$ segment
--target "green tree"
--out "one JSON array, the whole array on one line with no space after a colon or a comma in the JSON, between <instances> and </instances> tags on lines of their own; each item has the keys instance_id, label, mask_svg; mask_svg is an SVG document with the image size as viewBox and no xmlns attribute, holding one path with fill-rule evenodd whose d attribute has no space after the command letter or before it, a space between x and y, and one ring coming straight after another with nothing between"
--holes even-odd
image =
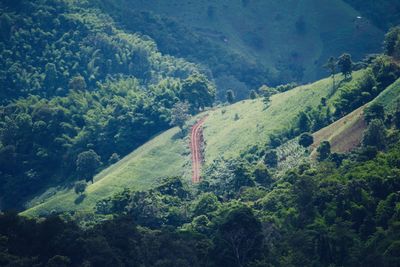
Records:
<instances>
[{"instance_id":1,"label":"green tree","mask_svg":"<svg viewBox=\"0 0 400 267\"><path fill-rule=\"evenodd\" d=\"M304 147L308 147L313 144L314 140L313 136L311 135L313 134L308 133L305 133L301 134L301 135L299 139L299 144Z\"/></svg>"},{"instance_id":2,"label":"green tree","mask_svg":"<svg viewBox=\"0 0 400 267\"><path fill-rule=\"evenodd\" d=\"M378 103L373 103L373 104L369 106L365 109L364 114L365 119L369 124L372 120L377 119L383 121L384 121L385 117L385 112L384 107L382 104Z\"/></svg>"},{"instance_id":3,"label":"green tree","mask_svg":"<svg viewBox=\"0 0 400 267\"><path fill-rule=\"evenodd\" d=\"M341 71L345 78L351 77L353 67L353 63L350 54L345 53L340 56L337 63L340 68Z\"/></svg>"},{"instance_id":4,"label":"green tree","mask_svg":"<svg viewBox=\"0 0 400 267\"><path fill-rule=\"evenodd\" d=\"M306 112L303 111L299 113L298 120L298 129L299 129L301 133L306 132L308 132L310 130L311 124L309 117Z\"/></svg>"},{"instance_id":5,"label":"green tree","mask_svg":"<svg viewBox=\"0 0 400 267\"><path fill-rule=\"evenodd\" d=\"M271 174L268 170L264 163L261 162L257 164L253 172L254 177L256 182L261 185L267 187L269 187L273 182L274 181Z\"/></svg>"},{"instance_id":6,"label":"green tree","mask_svg":"<svg viewBox=\"0 0 400 267\"><path fill-rule=\"evenodd\" d=\"M265 105L266 108L269 107L271 99L272 96L278 92L276 89L267 86L267 85L263 85L259 88L259 92L262 94L263 98L263 101Z\"/></svg>"},{"instance_id":7,"label":"green tree","mask_svg":"<svg viewBox=\"0 0 400 267\"><path fill-rule=\"evenodd\" d=\"M202 195L201 195L199 199L196 203L194 207L194 211L193 212L194 216L198 216L207 214L208 213L213 212L217 210L220 204L217 198L214 193L206 193Z\"/></svg>"},{"instance_id":8,"label":"green tree","mask_svg":"<svg viewBox=\"0 0 400 267\"><path fill-rule=\"evenodd\" d=\"M377 119L373 119L369 124L368 127L364 133L364 134L362 142L364 146L374 146L378 148L379 149L381 149L385 147L386 138L386 134L385 127L382 121Z\"/></svg>"},{"instance_id":9,"label":"green tree","mask_svg":"<svg viewBox=\"0 0 400 267\"><path fill-rule=\"evenodd\" d=\"M79 181L75 183L74 190L76 194L80 194L84 193L85 189L86 191L87 183L84 181Z\"/></svg>"},{"instance_id":10,"label":"green tree","mask_svg":"<svg viewBox=\"0 0 400 267\"><path fill-rule=\"evenodd\" d=\"M71 90L78 91L82 91L86 90L87 86L86 82L85 81L84 77L83 77L79 75L74 77L69 81L68 88Z\"/></svg>"},{"instance_id":11,"label":"green tree","mask_svg":"<svg viewBox=\"0 0 400 267\"><path fill-rule=\"evenodd\" d=\"M235 207L228 211L226 215L222 215L221 221L218 225L215 240L216 245L214 255L217 261L217 266L236 266L240 267L247 266L247 264L257 258L262 248L262 237L261 224L254 215L252 210L245 206L238 206L240 207Z\"/></svg>"},{"instance_id":12,"label":"green tree","mask_svg":"<svg viewBox=\"0 0 400 267\"><path fill-rule=\"evenodd\" d=\"M272 168L277 167L278 162L278 158L276 150L270 150L268 151L267 151L264 157L264 162L267 166L272 167Z\"/></svg>"},{"instance_id":13,"label":"green tree","mask_svg":"<svg viewBox=\"0 0 400 267\"><path fill-rule=\"evenodd\" d=\"M171 120L170 124L174 126L178 126L181 130L182 132L185 122L190 118L189 111L189 104L186 102L179 102L175 103L171 110Z\"/></svg>"},{"instance_id":14,"label":"green tree","mask_svg":"<svg viewBox=\"0 0 400 267\"><path fill-rule=\"evenodd\" d=\"M191 75L183 81L182 86L180 92L181 100L186 101L190 104L192 113L195 113L207 106L212 106L216 93L215 88L204 75L197 73Z\"/></svg>"},{"instance_id":15,"label":"green tree","mask_svg":"<svg viewBox=\"0 0 400 267\"><path fill-rule=\"evenodd\" d=\"M249 99L256 99L258 96L256 91L255 90L251 90L250 93L249 97L251 98Z\"/></svg>"},{"instance_id":16,"label":"green tree","mask_svg":"<svg viewBox=\"0 0 400 267\"><path fill-rule=\"evenodd\" d=\"M113 153L110 157L108 161L108 164L111 165L116 163L120 160L120 156L116 153Z\"/></svg>"},{"instance_id":17,"label":"green tree","mask_svg":"<svg viewBox=\"0 0 400 267\"><path fill-rule=\"evenodd\" d=\"M226 94L226 98L229 104L230 104L234 103L235 97L234 92L231 90L227 90Z\"/></svg>"},{"instance_id":18,"label":"green tree","mask_svg":"<svg viewBox=\"0 0 400 267\"><path fill-rule=\"evenodd\" d=\"M400 129L400 101L397 101L395 110L393 116L393 121L396 127L396 128Z\"/></svg>"},{"instance_id":19,"label":"green tree","mask_svg":"<svg viewBox=\"0 0 400 267\"><path fill-rule=\"evenodd\" d=\"M391 28L387 34L385 35L384 44L384 50L387 55L392 56L396 58L400 58L400 26L396 26L398 27Z\"/></svg>"},{"instance_id":20,"label":"green tree","mask_svg":"<svg viewBox=\"0 0 400 267\"><path fill-rule=\"evenodd\" d=\"M76 167L78 174L79 174L87 181L91 181L93 184L93 178L98 168L100 167L101 163L100 156L93 150L89 150L79 154L76 161Z\"/></svg>"},{"instance_id":21,"label":"green tree","mask_svg":"<svg viewBox=\"0 0 400 267\"><path fill-rule=\"evenodd\" d=\"M327 141L322 141L317 149L318 155L317 157L318 161L322 161L327 160L331 153L331 146L329 142Z\"/></svg>"}]
</instances>

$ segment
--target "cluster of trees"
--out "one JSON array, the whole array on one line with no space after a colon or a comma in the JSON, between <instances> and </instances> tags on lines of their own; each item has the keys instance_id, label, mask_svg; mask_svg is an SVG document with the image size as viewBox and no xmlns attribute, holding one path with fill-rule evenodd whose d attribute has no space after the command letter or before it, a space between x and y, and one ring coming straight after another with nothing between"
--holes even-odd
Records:
<instances>
[{"instance_id":1,"label":"cluster of trees","mask_svg":"<svg viewBox=\"0 0 400 267\"><path fill-rule=\"evenodd\" d=\"M7 266L31 266L35 264L47 266L118 265L141 266L340 266L396 266L399 261L400 237L398 230L400 216L398 208L400 201L400 185L398 163L400 156L400 134L396 118L399 108L382 118L376 111L380 108L372 106L368 112L370 119L369 126L373 128L376 121L385 121L385 133L390 132L392 138L386 138L383 146L375 143L375 153L371 153L371 144L366 141L360 149L345 155L339 163L329 154L329 142L320 163L312 166L306 162L279 177L275 175L273 169L262 162L266 155L259 155L257 160L250 161L244 160L220 161L207 169L196 192L178 177L164 179L159 186L148 191L135 192L127 189L108 199L98 202L96 208L97 216L113 215L114 219L99 223L87 229L80 228L74 223L53 217L38 222L7 214L0 215L0 264ZM390 117L392 123L386 122ZM305 133L304 140L309 139Z\"/></svg>"},{"instance_id":2,"label":"cluster of trees","mask_svg":"<svg viewBox=\"0 0 400 267\"><path fill-rule=\"evenodd\" d=\"M177 21L170 17L160 16L147 11L140 11L132 7L123 9L119 9L116 5L111 8L108 5L103 8L107 12L117 21L122 23L127 29L145 34L149 36L155 40L161 52L179 57L187 58L208 67L216 79L223 77L234 77L235 80L245 84L247 88L257 88L263 84L269 84L273 86L296 78L301 79L298 69L289 69L290 66L281 66L278 74L273 74L260 62L254 62L232 50L202 36L196 34ZM225 92L222 92L220 100L224 100ZM259 45L260 41L255 43Z\"/></svg>"},{"instance_id":3,"label":"cluster of trees","mask_svg":"<svg viewBox=\"0 0 400 267\"><path fill-rule=\"evenodd\" d=\"M117 29L110 18L97 18L101 15L97 9L85 8L63 1L47 0L36 3L21 1L18 6L0 5L0 20L2 35L8 38L0 38L0 92L2 104L0 108L0 192L3 208L20 208L24 201L49 185L71 183L78 179L93 181L93 176L99 169L116 162L120 158L142 144L155 134L168 128L171 124L181 126L185 117L213 104L216 88L198 66L183 60L161 54L152 40L136 35L127 34ZM187 102L182 119L177 121L178 111L175 107Z\"/></svg>"}]
</instances>

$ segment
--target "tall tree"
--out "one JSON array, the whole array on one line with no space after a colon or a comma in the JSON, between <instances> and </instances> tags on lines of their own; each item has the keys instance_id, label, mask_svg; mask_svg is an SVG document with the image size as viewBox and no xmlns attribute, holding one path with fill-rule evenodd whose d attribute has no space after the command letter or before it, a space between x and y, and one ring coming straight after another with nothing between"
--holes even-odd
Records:
<instances>
[{"instance_id":1,"label":"tall tree","mask_svg":"<svg viewBox=\"0 0 400 267\"><path fill-rule=\"evenodd\" d=\"M261 249L262 243L262 231L261 224L254 215L251 209L245 206L236 207L231 210L222 218L221 222L218 226L215 241L216 245L214 254L217 260L218 266L235 266L240 267L247 266L247 264L256 258Z\"/></svg>"},{"instance_id":2,"label":"tall tree","mask_svg":"<svg viewBox=\"0 0 400 267\"><path fill-rule=\"evenodd\" d=\"M226 98L229 104L232 104L234 102L235 98L234 92L231 90L227 90L226 94Z\"/></svg>"},{"instance_id":3,"label":"tall tree","mask_svg":"<svg viewBox=\"0 0 400 267\"><path fill-rule=\"evenodd\" d=\"M396 26L398 27L391 28L387 34L385 35L384 44L384 49L386 54L393 57L398 58L400 57L400 26Z\"/></svg>"},{"instance_id":4,"label":"tall tree","mask_svg":"<svg viewBox=\"0 0 400 267\"><path fill-rule=\"evenodd\" d=\"M346 78L351 77L353 65L352 59L350 54L344 53L346 54L341 55L338 60L338 66L339 66L342 73L345 77Z\"/></svg>"},{"instance_id":5,"label":"tall tree","mask_svg":"<svg viewBox=\"0 0 400 267\"><path fill-rule=\"evenodd\" d=\"M93 184L93 178L95 174L97 169L99 168L101 164L100 157L94 150L89 150L84 152L83 152L78 155L76 163L77 172L87 181L91 181Z\"/></svg>"},{"instance_id":6,"label":"tall tree","mask_svg":"<svg viewBox=\"0 0 400 267\"><path fill-rule=\"evenodd\" d=\"M379 149L381 149L385 147L386 138L385 127L382 121L378 119L373 119L369 124L369 125L364 134L363 139L362 141L364 146L374 146L378 148Z\"/></svg>"},{"instance_id":7,"label":"tall tree","mask_svg":"<svg viewBox=\"0 0 400 267\"><path fill-rule=\"evenodd\" d=\"M195 113L207 106L212 106L216 93L214 85L210 83L210 81L204 75L197 73L191 75L183 81L182 86L180 93L181 97L181 100L187 101L190 105L192 113Z\"/></svg>"},{"instance_id":8,"label":"tall tree","mask_svg":"<svg viewBox=\"0 0 400 267\"><path fill-rule=\"evenodd\" d=\"M317 159L319 160L317 161L322 161L327 160L331 153L331 146L329 142L327 141L322 141L318 148L317 149L318 155Z\"/></svg>"},{"instance_id":9,"label":"tall tree","mask_svg":"<svg viewBox=\"0 0 400 267\"><path fill-rule=\"evenodd\" d=\"M176 102L171 110L171 120L170 124L174 126L178 126L182 131L185 123L189 118L190 117L189 112L189 104L186 102Z\"/></svg>"}]
</instances>

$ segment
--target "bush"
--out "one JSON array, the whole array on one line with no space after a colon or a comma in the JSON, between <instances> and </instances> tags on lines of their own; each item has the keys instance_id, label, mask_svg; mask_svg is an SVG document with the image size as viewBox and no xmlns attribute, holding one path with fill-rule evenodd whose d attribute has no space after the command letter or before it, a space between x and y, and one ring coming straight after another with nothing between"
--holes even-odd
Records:
<instances>
[{"instance_id":1,"label":"bush","mask_svg":"<svg viewBox=\"0 0 400 267\"><path fill-rule=\"evenodd\" d=\"M304 147L308 147L313 144L314 140L313 136L309 133L304 133L300 136L299 143L300 145Z\"/></svg>"},{"instance_id":2,"label":"bush","mask_svg":"<svg viewBox=\"0 0 400 267\"><path fill-rule=\"evenodd\" d=\"M319 161L323 161L327 159L328 159L329 155L330 157L331 151L331 147L329 142L327 141L322 141L317 150L318 154L317 160Z\"/></svg>"},{"instance_id":3,"label":"bush","mask_svg":"<svg viewBox=\"0 0 400 267\"><path fill-rule=\"evenodd\" d=\"M85 192L87 185L88 184L84 181L79 181L75 183L74 190L76 194L83 194Z\"/></svg>"}]
</instances>

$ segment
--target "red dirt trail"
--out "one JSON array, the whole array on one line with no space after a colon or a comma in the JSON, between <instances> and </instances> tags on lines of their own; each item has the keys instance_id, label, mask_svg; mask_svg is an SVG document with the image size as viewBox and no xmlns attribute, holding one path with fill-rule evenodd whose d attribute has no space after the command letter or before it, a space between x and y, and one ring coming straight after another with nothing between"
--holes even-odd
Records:
<instances>
[{"instance_id":1,"label":"red dirt trail","mask_svg":"<svg viewBox=\"0 0 400 267\"><path fill-rule=\"evenodd\" d=\"M202 161L202 152L201 148L202 140L203 133L202 126L207 117L205 117L201 119L192 127L191 134L190 144L192 157L192 168L193 172L192 177L192 183L196 183L200 182L200 178Z\"/></svg>"}]
</instances>

